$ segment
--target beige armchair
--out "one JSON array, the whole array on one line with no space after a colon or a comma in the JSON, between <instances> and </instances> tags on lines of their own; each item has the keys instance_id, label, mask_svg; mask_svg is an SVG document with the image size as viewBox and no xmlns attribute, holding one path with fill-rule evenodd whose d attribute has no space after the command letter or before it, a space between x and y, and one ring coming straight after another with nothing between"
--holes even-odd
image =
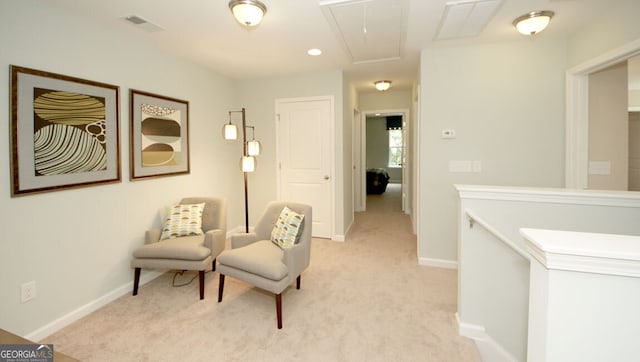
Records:
<instances>
[{"instance_id":1,"label":"beige armchair","mask_svg":"<svg viewBox=\"0 0 640 362\"><path fill-rule=\"evenodd\" d=\"M231 235L231 249L221 253L218 258L218 269L220 276L218 302L222 301L224 286L225 274L275 294L278 330L282 328L282 312L281 293L296 279L296 289L300 289L301 273L309 266L312 234L312 209L310 205L288 202L272 202L267 207L262 217L255 226L254 233ZM278 219L280 212L286 206L297 213L305 215L298 243L288 249L282 249L271 241L271 232Z\"/></svg>"},{"instance_id":2,"label":"beige armchair","mask_svg":"<svg viewBox=\"0 0 640 362\"><path fill-rule=\"evenodd\" d=\"M204 299L204 280L205 270L211 265L212 271L216 271L216 259L225 247L227 215L226 200L221 198L190 197L181 200L180 204L184 205L191 204L205 203L202 215L202 230L205 234L199 235L183 236L170 239L160 240L161 230L157 229L147 231L145 237L145 244L134 251L130 267L135 268L134 279L133 296L137 295L141 269L161 269L194 270L199 271L199 279L200 299Z\"/></svg>"}]
</instances>

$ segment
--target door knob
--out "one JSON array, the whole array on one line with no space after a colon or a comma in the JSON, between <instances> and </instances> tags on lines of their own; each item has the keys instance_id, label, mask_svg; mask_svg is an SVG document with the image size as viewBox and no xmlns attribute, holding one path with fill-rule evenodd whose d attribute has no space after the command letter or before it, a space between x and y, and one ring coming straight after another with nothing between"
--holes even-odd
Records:
<instances>
[{"instance_id":1,"label":"door knob","mask_svg":"<svg viewBox=\"0 0 640 362\"><path fill-rule=\"evenodd\" d=\"M331 179L330 178L329 175L324 175L324 179L327 180Z\"/></svg>"}]
</instances>

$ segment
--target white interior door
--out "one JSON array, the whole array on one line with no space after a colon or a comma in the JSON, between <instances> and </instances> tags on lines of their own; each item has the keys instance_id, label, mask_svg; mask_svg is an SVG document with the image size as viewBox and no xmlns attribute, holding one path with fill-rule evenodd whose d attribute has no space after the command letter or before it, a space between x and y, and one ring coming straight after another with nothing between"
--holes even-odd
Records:
<instances>
[{"instance_id":1,"label":"white interior door","mask_svg":"<svg viewBox=\"0 0 640 362\"><path fill-rule=\"evenodd\" d=\"M333 97L319 97L317 98L285 99L276 101L277 125L278 198L285 201L292 201L310 204L313 209L313 237L332 238L333 202L333 148L332 125L334 121L333 102Z\"/></svg>"}]
</instances>

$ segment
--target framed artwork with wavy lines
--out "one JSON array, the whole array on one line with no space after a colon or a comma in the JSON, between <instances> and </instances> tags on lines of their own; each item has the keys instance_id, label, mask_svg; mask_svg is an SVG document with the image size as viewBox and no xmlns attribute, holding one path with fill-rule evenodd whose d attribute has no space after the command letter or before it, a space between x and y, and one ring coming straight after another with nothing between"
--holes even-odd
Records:
<instances>
[{"instance_id":1,"label":"framed artwork with wavy lines","mask_svg":"<svg viewBox=\"0 0 640 362\"><path fill-rule=\"evenodd\" d=\"M189 146L189 102L177 99L138 90L130 89L130 96L130 180L135 180L148 178L186 174L190 173Z\"/></svg>"},{"instance_id":2,"label":"framed artwork with wavy lines","mask_svg":"<svg viewBox=\"0 0 640 362\"><path fill-rule=\"evenodd\" d=\"M11 196L18 196L121 181L119 143L119 87L112 85L38 70L10 65L11 111L10 141L11 145Z\"/></svg>"}]
</instances>

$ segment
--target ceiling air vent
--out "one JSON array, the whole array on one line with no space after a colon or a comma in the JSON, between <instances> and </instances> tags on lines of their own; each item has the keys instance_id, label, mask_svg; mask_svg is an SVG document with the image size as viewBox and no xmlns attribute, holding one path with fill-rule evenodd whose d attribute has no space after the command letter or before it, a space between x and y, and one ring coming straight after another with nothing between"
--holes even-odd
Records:
<instances>
[{"instance_id":1,"label":"ceiling air vent","mask_svg":"<svg viewBox=\"0 0 640 362\"><path fill-rule=\"evenodd\" d=\"M149 32L153 32L160 31L164 30L164 29L157 25L152 23L149 21L139 16L135 15L131 15L123 18L126 21L134 25L138 28L142 29Z\"/></svg>"}]
</instances>

